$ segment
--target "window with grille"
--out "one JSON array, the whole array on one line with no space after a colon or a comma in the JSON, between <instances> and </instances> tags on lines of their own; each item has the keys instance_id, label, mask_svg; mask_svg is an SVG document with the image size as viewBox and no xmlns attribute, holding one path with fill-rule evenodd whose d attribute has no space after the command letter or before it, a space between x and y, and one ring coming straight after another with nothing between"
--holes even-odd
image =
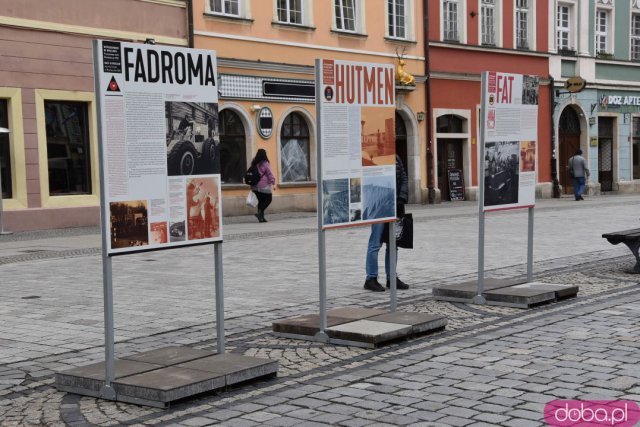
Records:
<instances>
[{"instance_id":1,"label":"window with grille","mask_svg":"<svg viewBox=\"0 0 640 427\"><path fill-rule=\"evenodd\" d=\"M516 41L518 49L529 49L529 0L516 0Z\"/></svg>"},{"instance_id":2,"label":"window with grille","mask_svg":"<svg viewBox=\"0 0 640 427\"><path fill-rule=\"evenodd\" d=\"M558 5L557 12L557 50L572 50L571 41L571 33L570 6L566 5Z\"/></svg>"},{"instance_id":3,"label":"window with grille","mask_svg":"<svg viewBox=\"0 0 640 427\"><path fill-rule=\"evenodd\" d=\"M10 152L10 144L9 134L4 133L0 133L0 171L2 184L1 193L1 197L5 199L12 198L12 180ZM0 127L8 128L8 101L5 99L0 99Z\"/></svg>"},{"instance_id":4,"label":"window with grille","mask_svg":"<svg viewBox=\"0 0 640 427\"><path fill-rule=\"evenodd\" d=\"M351 31L356 32L356 19L355 0L335 0L336 27L338 30Z\"/></svg>"},{"instance_id":5,"label":"window with grille","mask_svg":"<svg viewBox=\"0 0 640 427\"><path fill-rule=\"evenodd\" d=\"M481 6L481 10L482 34L481 43L484 45L496 45L496 40L495 33L496 35L495 27L496 13L495 0L482 0Z\"/></svg>"},{"instance_id":6,"label":"window with grille","mask_svg":"<svg viewBox=\"0 0 640 427\"><path fill-rule=\"evenodd\" d=\"M631 30L631 60L636 61L640 61L640 13L635 13L632 15Z\"/></svg>"},{"instance_id":7,"label":"window with grille","mask_svg":"<svg viewBox=\"0 0 640 427\"><path fill-rule=\"evenodd\" d=\"M609 18L609 11L599 9L596 13L595 38L595 45L596 53L608 53L608 40Z\"/></svg>"},{"instance_id":8,"label":"window with grille","mask_svg":"<svg viewBox=\"0 0 640 427\"><path fill-rule=\"evenodd\" d=\"M458 0L445 0L443 3L443 15L444 41L459 41L458 24Z\"/></svg>"},{"instance_id":9,"label":"window with grille","mask_svg":"<svg viewBox=\"0 0 640 427\"><path fill-rule=\"evenodd\" d=\"M389 36L397 38L407 38L406 29L406 0L388 0L387 3L388 8Z\"/></svg>"},{"instance_id":10,"label":"window with grille","mask_svg":"<svg viewBox=\"0 0 640 427\"><path fill-rule=\"evenodd\" d=\"M281 131L281 151L280 155L282 180L284 182L303 182L311 180L310 165L310 132L304 117L300 114L295 112L288 115L284 120Z\"/></svg>"},{"instance_id":11,"label":"window with grille","mask_svg":"<svg viewBox=\"0 0 640 427\"><path fill-rule=\"evenodd\" d=\"M277 14L279 22L294 24L303 24L302 15L302 0L277 0Z\"/></svg>"}]
</instances>

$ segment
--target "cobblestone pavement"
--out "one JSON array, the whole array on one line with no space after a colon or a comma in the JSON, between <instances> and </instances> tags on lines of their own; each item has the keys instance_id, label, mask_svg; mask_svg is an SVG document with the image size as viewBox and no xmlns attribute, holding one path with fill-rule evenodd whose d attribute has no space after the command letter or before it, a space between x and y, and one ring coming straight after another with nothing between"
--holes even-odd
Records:
<instances>
[{"instance_id":1,"label":"cobblestone pavement","mask_svg":"<svg viewBox=\"0 0 640 427\"><path fill-rule=\"evenodd\" d=\"M0 426L160 425L286 426L291 425L493 425L516 426L541 425L543 404L557 398L640 400L640 319L640 277L624 272L634 264L628 249L608 245L599 234L638 226L639 197L602 197L582 204L562 201L541 201L536 209L536 281L580 284L579 298L527 310L435 302L429 293L432 285L475 278L477 209L471 204L434 208L412 207L416 220L416 250L400 252L399 271L413 288L398 295L401 310L444 314L450 319L446 331L372 350L280 339L269 333L272 320L317 311L317 272L314 219L308 215L274 217L266 228L238 219L226 226L224 245L227 347L230 352L281 360L278 378L175 405L166 411L59 393L53 388L53 372L103 360L101 272L96 229L23 234L0 239ZM119 355L175 344L215 350L212 250L194 248L121 257L114 259L116 351ZM367 230L357 229L328 234L329 305L388 308L388 296L361 291ZM487 276L510 277L524 274L526 214L516 212L493 215L487 222ZM246 254L258 244L268 249L255 260Z\"/></svg>"}]
</instances>

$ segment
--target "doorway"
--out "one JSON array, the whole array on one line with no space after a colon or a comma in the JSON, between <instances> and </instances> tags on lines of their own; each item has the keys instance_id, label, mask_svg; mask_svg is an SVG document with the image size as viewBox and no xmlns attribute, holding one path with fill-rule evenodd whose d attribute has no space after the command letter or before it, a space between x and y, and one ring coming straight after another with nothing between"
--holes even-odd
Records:
<instances>
[{"instance_id":1,"label":"doorway","mask_svg":"<svg viewBox=\"0 0 640 427\"><path fill-rule=\"evenodd\" d=\"M598 117L598 176L601 188L601 191L613 191L613 141L614 117Z\"/></svg>"},{"instance_id":2,"label":"doorway","mask_svg":"<svg viewBox=\"0 0 640 427\"><path fill-rule=\"evenodd\" d=\"M408 169L407 134L406 126L404 120L400 114L397 111L395 114L395 141L396 139L395 147L396 153L400 158L405 169L406 172Z\"/></svg>"},{"instance_id":3,"label":"doorway","mask_svg":"<svg viewBox=\"0 0 640 427\"><path fill-rule=\"evenodd\" d=\"M560 117L559 126L559 166L558 170L559 180L565 194L573 194L573 181L569 175L568 163L570 159L580 147L580 121L577 113L572 107L568 106L563 111Z\"/></svg>"}]
</instances>

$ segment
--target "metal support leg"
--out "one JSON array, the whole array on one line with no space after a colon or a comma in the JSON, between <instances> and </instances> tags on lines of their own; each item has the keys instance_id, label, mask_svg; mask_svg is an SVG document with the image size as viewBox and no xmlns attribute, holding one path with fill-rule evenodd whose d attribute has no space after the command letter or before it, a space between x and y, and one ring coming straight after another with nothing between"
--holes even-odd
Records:
<instances>
[{"instance_id":1,"label":"metal support leg","mask_svg":"<svg viewBox=\"0 0 640 427\"><path fill-rule=\"evenodd\" d=\"M225 339L224 316L224 304L223 281L222 243L217 241L214 245L215 269L215 287L216 309L216 314L217 354L225 354Z\"/></svg>"},{"instance_id":2,"label":"metal support leg","mask_svg":"<svg viewBox=\"0 0 640 427\"><path fill-rule=\"evenodd\" d=\"M479 222L478 256L478 268L477 291L477 295L473 297L472 302L476 304L485 304L487 299L483 296L484 288L484 260L485 218L485 214L482 209L482 203L480 203Z\"/></svg>"},{"instance_id":3,"label":"metal support leg","mask_svg":"<svg viewBox=\"0 0 640 427\"><path fill-rule=\"evenodd\" d=\"M530 207L528 210L528 238L527 261L527 282L532 282L533 278L533 250L534 228L534 208Z\"/></svg>"},{"instance_id":4,"label":"metal support leg","mask_svg":"<svg viewBox=\"0 0 640 427\"><path fill-rule=\"evenodd\" d=\"M325 231L319 228L318 233L319 266L319 287L320 309L320 318L319 331L315 336L315 340L324 343L328 342L329 338L325 331L327 324L327 312L326 308L327 302L326 275L326 254Z\"/></svg>"},{"instance_id":5,"label":"metal support leg","mask_svg":"<svg viewBox=\"0 0 640 427\"><path fill-rule=\"evenodd\" d=\"M100 392L101 398L112 400L116 400L116 393L112 386L115 376L114 324L113 307L112 267L112 258L106 255L106 251L103 250L103 282L104 304L104 318L105 340L105 383Z\"/></svg>"},{"instance_id":6,"label":"metal support leg","mask_svg":"<svg viewBox=\"0 0 640 427\"><path fill-rule=\"evenodd\" d=\"M389 252L390 288L390 311L394 313L397 309L397 277L396 266L397 258L396 245L395 228L396 224L395 221L389 222L388 248Z\"/></svg>"}]
</instances>

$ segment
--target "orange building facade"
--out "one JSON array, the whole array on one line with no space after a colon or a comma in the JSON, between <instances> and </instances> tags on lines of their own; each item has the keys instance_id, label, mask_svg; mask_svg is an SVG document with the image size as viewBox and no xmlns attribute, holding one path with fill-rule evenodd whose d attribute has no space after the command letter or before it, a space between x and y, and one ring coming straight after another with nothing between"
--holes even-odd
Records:
<instances>
[{"instance_id":1,"label":"orange building facade","mask_svg":"<svg viewBox=\"0 0 640 427\"><path fill-rule=\"evenodd\" d=\"M278 185L270 211L312 211L316 209L316 123L314 89L314 61L318 58L389 64L396 64L400 54L406 62L405 70L416 77L416 85L398 87L395 130L397 151L405 162L410 182L410 202L422 202L426 193L424 128L425 102L424 55L422 2L418 0L371 0L289 1L237 0L231 1L193 0L194 48L216 50L218 58L220 110L219 116L224 209L226 215L248 214L254 212L244 204L249 187L242 183L242 178L256 151L261 148L266 149ZM388 124L380 123L383 132Z\"/></svg>"}]
</instances>

